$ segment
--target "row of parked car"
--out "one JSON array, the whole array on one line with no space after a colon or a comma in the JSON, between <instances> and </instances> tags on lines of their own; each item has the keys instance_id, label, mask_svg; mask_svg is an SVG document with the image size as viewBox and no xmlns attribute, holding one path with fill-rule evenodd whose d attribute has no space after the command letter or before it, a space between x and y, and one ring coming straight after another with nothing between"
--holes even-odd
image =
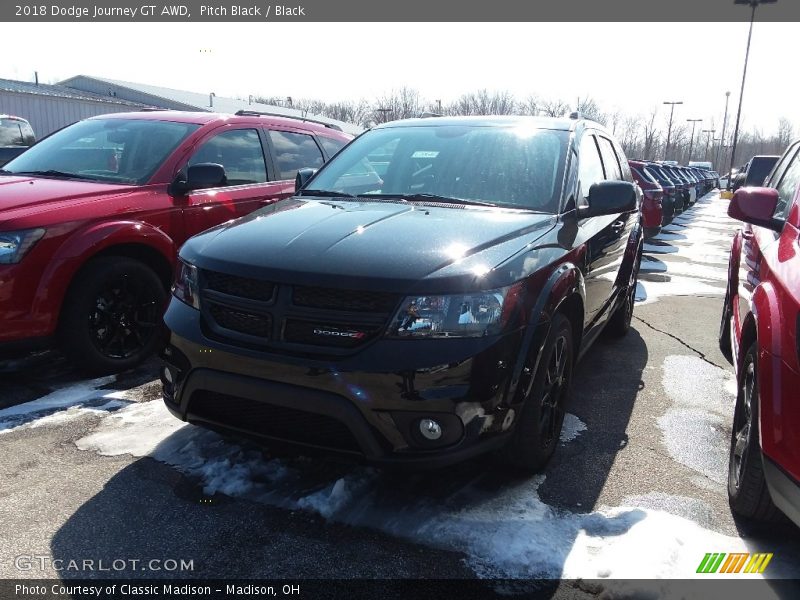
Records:
<instances>
[{"instance_id":1,"label":"row of parked car","mask_svg":"<svg viewBox=\"0 0 800 600\"><path fill-rule=\"evenodd\" d=\"M645 232L651 234L716 184L714 172L664 163L628 160L617 140L602 125L583 119L480 117L414 119L381 125L354 139L325 124L252 113L229 115L162 111L110 115L81 121L46 138L4 166L0 177L0 350L7 353L56 345L80 367L99 373L126 369L160 349L164 402L176 417L214 429L231 430L268 443L343 454L382 464L445 465L492 449L507 462L533 471L543 468L557 447L576 361L601 334L624 336L630 326ZM734 242L719 345L736 367L740 385L731 450L730 492L735 511L753 518L773 516L776 507L800 521L800 412L796 391L800 386L800 287L798 258L800 149L795 143L765 181L770 189L743 188L734 196L729 213L749 223Z\"/></svg>"},{"instance_id":2,"label":"row of parked car","mask_svg":"<svg viewBox=\"0 0 800 600\"><path fill-rule=\"evenodd\" d=\"M682 166L674 163L639 160L628 160L635 180L644 192L643 213L645 237L649 238L658 234L662 227L672 222L673 218L687 209L701 197L719 185L719 177L716 172L696 167Z\"/></svg>"}]
</instances>

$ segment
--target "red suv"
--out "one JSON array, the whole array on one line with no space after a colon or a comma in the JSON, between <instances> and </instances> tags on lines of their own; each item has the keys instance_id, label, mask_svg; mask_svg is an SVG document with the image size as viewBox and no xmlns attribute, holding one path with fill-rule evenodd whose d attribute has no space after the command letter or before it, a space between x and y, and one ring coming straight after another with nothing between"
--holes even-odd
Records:
<instances>
[{"instance_id":1,"label":"red suv","mask_svg":"<svg viewBox=\"0 0 800 600\"><path fill-rule=\"evenodd\" d=\"M150 354L159 344L162 313L166 305L178 248L188 237L292 195L298 169L319 166L352 139L333 125L249 112L232 115L159 111L107 115L78 122L43 140L0 169L0 357L7 359L34 349L58 344L69 358L92 372L110 372L129 368Z\"/></svg>"},{"instance_id":2,"label":"red suv","mask_svg":"<svg viewBox=\"0 0 800 600\"><path fill-rule=\"evenodd\" d=\"M799 140L789 148L766 179L766 187L745 187L735 193L728 210L730 216L744 221L745 225L734 237L730 259L728 289L725 299L720 330L720 348L735 367L739 388L734 416L729 465L728 491L733 512L753 520L772 520L780 510L800 526L800 198L798 192L800 181L800 144Z\"/></svg>"}]
</instances>

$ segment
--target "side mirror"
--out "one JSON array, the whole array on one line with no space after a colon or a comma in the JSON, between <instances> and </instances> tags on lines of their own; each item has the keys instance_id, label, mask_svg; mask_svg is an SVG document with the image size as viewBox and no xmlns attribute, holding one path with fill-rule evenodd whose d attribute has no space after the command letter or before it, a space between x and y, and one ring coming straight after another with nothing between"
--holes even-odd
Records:
<instances>
[{"instance_id":1,"label":"side mirror","mask_svg":"<svg viewBox=\"0 0 800 600\"><path fill-rule=\"evenodd\" d=\"M317 171L317 169L309 168L302 168L298 170L295 181L295 192L300 191L313 176Z\"/></svg>"},{"instance_id":2,"label":"side mirror","mask_svg":"<svg viewBox=\"0 0 800 600\"><path fill-rule=\"evenodd\" d=\"M638 210L638 204L636 190L633 183L622 181L603 181L594 184L590 187L587 206L578 208L578 217L583 218L595 216L616 214Z\"/></svg>"},{"instance_id":3,"label":"side mirror","mask_svg":"<svg viewBox=\"0 0 800 600\"><path fill-rule=\"evenodd\" d=\"M753 225L763 227L778 232L783 229L783 222L774 218L774 216L779 199L778 191L774 188L756 187L743 187L735 192L728 208L728 215L733 218Z\"/></svg>"},{"instance_id":4,"label":"side mirror","mask_svg":"<svg viewBox=\"0 0 800 600\"><path fill-rule=\"evenodd\" d=\"M199 163L188 167L186 178L179 174L170 186L169 194L176 195L180 195L185 194L193 190L211 188L223 186L227 184L227 179L225 169L221 164L213 163Z\"/></svg>"},{"instance_id":5,"label":"side mirror","mask_svg":"<svg viewBox=\"0 0 800 600\"><path fill-rule=\"evenodd\" d=\"M734 191L739 189L744 184L746 176L746 172L740 172L734 177L732 184L732 188Z\"/></svg>"}]
</instances>

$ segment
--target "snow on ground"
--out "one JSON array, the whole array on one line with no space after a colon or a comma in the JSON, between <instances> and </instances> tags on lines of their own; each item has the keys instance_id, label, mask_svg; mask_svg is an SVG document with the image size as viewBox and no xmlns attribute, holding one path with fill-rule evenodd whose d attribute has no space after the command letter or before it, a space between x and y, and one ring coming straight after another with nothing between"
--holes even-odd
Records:
<instances>
[{"instance_id":1,"label":"snow on ground","mask_svg":"<svg viewBox=\"0 0 800 600\"><path fill-rule=\"evenodd\" d=\"M581 433L587 429L586 424L583 422L576 416L570 413L566 413L565 416L560 437L560 442L563 444L567 443L578 437Z\"/></svg>"},{"instance_id":2,"label":"snow on ground","mask_svg":"<svg viewBox=\"0 0 800 600\"><path fill-rule=\"evenodd\" d=\"M604 508L584 515L554 508L541 501L537 490L544 480L542 475L489 491L477 484L480 476L472 477L444 499L414 495L413 491L386 489L389 476L365 467L325 467L320 460L271 459L258 450L172 418L160 400L133 404L105 416L93 432L76 442L79 448L107 455L150 456L200 480L206 494L222 493L285 508L308 510L336 522L376 529L420 543L465 552L469 564L480 577L531 577L606 578L691 577L707 548L724 548L730 552L747 550L744 541L709 531L683 516L668 513L652 501L631 500L630 506ZM575 415L566 415L562 440L566 444L586 428Z\"/></svg>"},{"instance_id":3,"label":"snow on ground","mask_svg":"<svg viewBox=\"0 0 800 600\"><path fill-rule=\"evenodd\" d=\"M737 222L726 216L727 203L719 201L718 192L713 192L705 196L687 211L680 215L657 236L644 244L642 261L636 296L637 303L648 304L667 296L724 296L727 279L727 268L730 244Z\"/></svg>"},{"instance_id":4,"label":"snow on ground","mask_svg":"<svg viewBox=\"0 0 800 600\"><path fill-rule=\"evenodd\" d=\"M35 421L35 426L39 426L67 421L85 412L93 412L114 410L125 404L122 400L127 398L128 392L122 391L102 390L103 386L110 385L115 379L115 375L95 379L72 384L54 391L36 400L0 410L0 434L7 433ZM48 419L41 418L50 415ZM58 413L64 410L64 414Z\"/></svg>"}]
</instances>

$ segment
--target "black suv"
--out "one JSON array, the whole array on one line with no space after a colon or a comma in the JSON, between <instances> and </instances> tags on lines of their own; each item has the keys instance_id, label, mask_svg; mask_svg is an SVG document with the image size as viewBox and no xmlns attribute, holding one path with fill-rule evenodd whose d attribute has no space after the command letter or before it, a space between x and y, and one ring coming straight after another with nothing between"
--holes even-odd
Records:
<instances>
[{"instance_id":1,"label":"black suv","mask_svg":"<svg viewBox=\"0 0 800 600\"><path fill-rule=\"evenodd\" d=\"M209 428L235 431L264 441L348 454L378 463L441 466L497 447L514 464L534 471L543 467L558 443L575 362L604 328L617 336L625 334L630 325L642 246L641 197L619 144L599 124L579 119L465 117L416 119L383 124L358 137L317 172L301 171L296 196L191 238L181 249L179 270L165 321L172 333L161 375L166 406L177 417Z\"/></svg>"}]
</instances>

